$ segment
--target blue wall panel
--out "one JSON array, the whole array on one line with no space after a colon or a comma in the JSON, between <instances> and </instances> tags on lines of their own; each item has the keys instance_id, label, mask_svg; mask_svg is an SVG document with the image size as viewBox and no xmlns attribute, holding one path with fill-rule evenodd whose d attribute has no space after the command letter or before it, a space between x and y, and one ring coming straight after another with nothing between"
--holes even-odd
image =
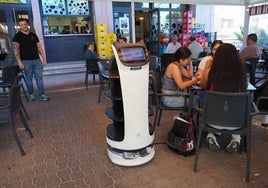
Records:
<instances>
[{"instance_id":1,"label":"blue wall panel","mask_svg":"<svg viewBox=\"0 0 268 188\"><path fill-rule=\"evenodd\" d=\"M46 54L48 63L49 62L57 62L72 61L76 61L83 60L83 55L86 48L85 49L85 44L90 41L94 41L94 39L93 35L75 35L73 36L44 36Z\"/></svg>"}]
</instances>

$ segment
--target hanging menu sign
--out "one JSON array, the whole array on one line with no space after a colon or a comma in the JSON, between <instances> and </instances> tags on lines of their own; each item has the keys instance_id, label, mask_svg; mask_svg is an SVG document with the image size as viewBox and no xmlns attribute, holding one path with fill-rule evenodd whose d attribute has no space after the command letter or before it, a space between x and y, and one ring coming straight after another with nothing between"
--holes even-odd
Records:
<instances>
[{"instance_id":1,"label":"hanging menu sign","mask_svg":"<svg viewBox=\"0 0 268 188\"><path fill-rule=\"evenodd\" d=\"M88 0L46 0L42 0L42 4L43 14L46 15L65 15L84 16L89 15L89 5Z\"/></svg>"},{"instance_id":2,"label":"hanging menu sign","mask_svg":"<svg viewBox=\"0 0 268 188\"><path fill-rule=\"evenodd\" d=\"M68 15L89 15L89 9L88 0L67 0Z\"/></svg>"},{"instance_id":3,"label":"hanging menu sign","mask_svg":"<svg viewBox=\"0 0 268 188\"><path fill-rule=\"evenodd\" d=\"M268 5L263 5L259 6L251 7L249 9L249 15L255 15L264 14L268 14Z\"/></svg>"},{"instance_id":4,"label":"hanging menu sign","mask_svg":"<svg viewBox=\"0 0 268 188\"><path fill-rule=\"evenodd\" d=\"M26 4L26 0L0 0L0 3L15 3L13 4L19 3Z\"/></svg>"},{"instance_id":5,"label":"hanging menu sign","mask_svg":"<svg viewBox=\"0 0 268 188\"><path fill-rule=\"evenodd\" d=\"M42 4L43 14L46 15L66 15L66 7L65 0L42 0Z\"/></svg>"}]
</instances>

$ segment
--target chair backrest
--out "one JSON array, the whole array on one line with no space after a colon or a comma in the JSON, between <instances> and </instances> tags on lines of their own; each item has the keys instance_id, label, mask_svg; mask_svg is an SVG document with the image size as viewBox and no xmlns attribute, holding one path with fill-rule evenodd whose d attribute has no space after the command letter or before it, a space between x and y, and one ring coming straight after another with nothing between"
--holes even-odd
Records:
<instances>
[{"instance_id":1,"label":"chair backrest","mask_svg":"<svg viewBox=\"0 0 268 188\"><path fill-rule=\"evenodd\" d=\"M257 62L258 64L259 58L260 57L251 57L253 58L248 58L246 61L250 62L253 67L256 67Z\"/></svg>"},{"instance_id":2,"label":"chair backrest","mask_svg":"<svg viewBox=\"0 0 268 188\"><path fill-rule=\"evenodd\" d=\"M264 97L262 96L268 97L268 78L264 78L256 82L254 86L257 89L254 92L254 101L255 101L260 97Z\"/></svg>"},{"instance_id":3,"label":"chair backrest","mask_svg":"<svg viewBox=\"0 0 268 188\"><path fill-rule=\"evenodd\" d=\"M166 68L170 63L174 61L174 54L171 54L165 53L161 55L161 71L162 75L163 75L166 69Z\"/></svg>"},{"instance_id":4,"label":"chair backrest","mask_svg":"<svg viewBox=\"0 0 268 188\"><path fill-rule=\"evenodd\" d=\"M98 61L100 60L96 59L86 59L86 65L87 71L96 73L97 72L98 73L99 72Z\"/></svg>"},{"instance_id":5,"label":"chair backrest","mask_svg":"<svg viewBox=\"0 0 268 188\"><path fill-rule=\"evenodd\" d=\"M22 85L23 84L22 81L23 77L24 79L24 75L21 73L20 73L15 77L14 82L14 84L17 85Z\"/></svg>"},{"instance_id":6,"label":"chair backrest","mask_svg":"<svg viewBox=\"0 0 268 188\"><path fill-rule=\"evenodd\" d=\"M233 127L245 127L249 126L251 103L251 95L249 92L237 93L221 92L209 91L205 91L205 97L204 110L202 115L202 119L203 123L209 126L219 126L228 128Z\"/></svg>"},{"instance_id":7,"label":"chair backrest","mask_svg":"<svg viewBox=\"0 0 268 188\"><path fill-rule=\"evenodd\" d=\"M99 61L97 62L100 73L101 72L102 72L109 69L109 63L108 65L107 61Z\"/></svg>"},{"instance_id":8,"label":"chair backrest","mask_svg":"<svg viewBox=\"0 0 268 188\"><path fill-rule=\"evenodd\" d=\"M254 58L249 58L246 60L245 67L247 73L248 71L250 78L250 83L254 85L255 83L255 76L256 66L258 62L259 58L257 57L252 57ZM248 62L250 63L247 63Z\"/></svg>"},{"instance_id":9,"label":"chair backrest","mask_svg":"<svg viewBox=\"0 0 268 188\"><path fill-rule=\"evenodd\" d=\"M161 93L162 84L161 81L161 77L160 73L156 71L152 71L151 75L152 79L151 79L153 83L152 84L153 89L154 93Z\"/></svg>"},{"instance_id":10,"label":"chair backrest","mask_svg":"<svg viewBox=\"0 0 268 188\"><path fill-rule=\"evenodd\" d=\"M18 113L20 109L21 105L20 94L20 90L21 86L19 85L14 85L10 88L9 95L9 99L10 111L12 115L14 115Z\"/></svg>"},{"instance_id":11,"label":"chair backrest","mask_svg":"<svg viewBox=\"0 0 268 188\"><path fill-rule=\"evenodd\" d=\"M263 96L262 96L258 98L256 104L260 114L263 114L268 115L268 95L267 97Z\"/></svg>"},{"instance_id":12,"label":"chair backrest","mask_svg":"<svg viewBox=\"0 0 268 188\"><path fill-rule=\"evenodd\" d=\"M209 54L206 52L200 52L198 58L202 58L207 56Z\"/></svg>"},{"instance_id":13,"label":"chair backrest","mask_svg":"<svg viewBox=\"0 0 268 188\"><path fill-rule=\"evenodd\" d=\"M13 84L15 80L15 77L18 75L19 71L19 66L6 66L8 67L4 67L2 70L2 80L4 84Z\"/></svg>"}]
</instances>

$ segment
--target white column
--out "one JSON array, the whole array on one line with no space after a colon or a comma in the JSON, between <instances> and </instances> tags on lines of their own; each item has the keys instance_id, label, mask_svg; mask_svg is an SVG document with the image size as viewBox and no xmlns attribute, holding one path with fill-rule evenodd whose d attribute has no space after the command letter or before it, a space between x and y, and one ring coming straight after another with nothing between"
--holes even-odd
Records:
<instances>
[{"instance_id":1,"label":"white column","mask_svg":"<svg viewBox=\"0 0 268 188\"><path fill-rule=\"evenodd\" d=\"M131 13L132 17L131 15L132 21L132 40L134 44L136 41L135 26L135 2L132 0L131 3Z\"/></svg>"},{"instance_id":2,"label":"white column","mask_svg":"<svg viewBox=\"0 0 268 188\"><path fill-rule=\"evenodd\" d=\"M94 23L103 23L107 24L107 31L108 33L112 33L114 32L113 21L112 1L104 0L100 1L98 0L94 0L93 3L93 7Z\"/></svg>"},{"instance_id":3,"label":"white column","mask_svg":"<svg viewBox=\"0 0 268 188\"><path fill-rule=\"evenodd\" d=\"M42 31L42 27L43 25L41 21L42 21L40 16L39 1L33 0L31 0L32 10L33 20L33 24L35 32L36 33L38 37L40 42L44 49L45 50L43 35ZM31 23L31 20L30 21Z\"/></svg>"},{"instance_id":4,"label":"white column","mask_svg":"<svg viewBox=\"0 0 268 188\"><path fill-rule=\"evenodd\" d=\"M246 40L248 33L249 17L249 12L248 7L249 9L248 5L249 7L249 0L245 0L244 3L245 1L244 5L245 3L245 9L244 24L244 32L243 39L243 43L242 50L246 45Z\"/></svg>"}]
</instances>

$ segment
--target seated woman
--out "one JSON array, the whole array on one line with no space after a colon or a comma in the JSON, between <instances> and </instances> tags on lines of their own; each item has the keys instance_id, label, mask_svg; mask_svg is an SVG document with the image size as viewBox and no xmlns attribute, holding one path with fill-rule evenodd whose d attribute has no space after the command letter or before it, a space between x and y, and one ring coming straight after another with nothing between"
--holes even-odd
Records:
<instances>
[{"instance_id":1,"label":"seated woman","mask_svg":"<svg viewBox=\"0 0 268 188\"><path fill-rule=\"evenodd\" d=\"M246 73L244 69L243 65L240 60L239 55L234 45L226 43L221 45L217 50L214 56L213 61L211 68L204 70L201 81L204 88L214 91L227 92L245 92L247 88L247 80ZM215 150L224 149L228 152L233 153L239 148L241 136L239 135L231 135L231 140L229 144L228 144L226 148L221 148L216 138L216 137L220 135L209 133L208 132L207 139L210 149ZM204 83L204 80L207 80L207 83Z\"/></svg>"},{"instance_id":2,"label":"seated woman","mask_svg":"<svg viewBox=\"0 0 268 188\"><path fill-rule=\"evenodd\" d=\"M89 42L87 45L87 48L85 52L84 53L84 59L98 59L99 56L98 55L94 50L95 46L94 48L94 44L93 42Z\"/></svg>"},{"instance_id":3,"label":"seated woman","mask_svg":"<svg viewBox=\"0 0 268 188\"><path fill-rule=\"evenodd\" d=\"M209 55L203 58L199 64L198 68L198 72L201 74L202 74L206 67L206 64L209 62L212 62L213 58L213 56L220 45L221 45L224 43L220 40L217 40L213 41L213 42L211 46L211 51ZM208 68L209 66L209 65L207 66Z\"/></svg>"},{"instance_id":4,"label":"seated woman","mask_svg":"<svg viewBox=\"0 0 268 188\"><path fill-rule=\"evenodd\" d=\"M220 40L214 40L211 46L211 51L208 56L204 57L199 64L197 73L201 75L201 80L198 84L202 87L200 88L205 88L207 83L207 76L205 76L203 77L202 75L205 70L210 69L213 61L213 57L215 53L219 46L223 44L224 43ZM198 91L196 96L195 94L195 100L199 106L200 107L202 108L203 106L204 95L204 91Z\"/></svg>"},{"instance_id":5,"label":"seated woman","mask_svg":"<svg viewBox=\"0 0 268 188\"><path fill-rule=\"evenodd\" d=\"M175 61L169 64L166 69L164 76L164 78L162 88L162 93L165 94L178 94L180 89L181 90L182 90L195 84L200 80L201 76L197 73L194 78L193 75L193 68L191 58L191 53L189 49L185 47L181 47L175 52L174 57ZM182 97L178 97L163 96L162 101L165 106L172 107L183 107L184 105L184 98ZM184 78L190 79L188 80L184 80Z\"/></svg>"}]
</instances>

